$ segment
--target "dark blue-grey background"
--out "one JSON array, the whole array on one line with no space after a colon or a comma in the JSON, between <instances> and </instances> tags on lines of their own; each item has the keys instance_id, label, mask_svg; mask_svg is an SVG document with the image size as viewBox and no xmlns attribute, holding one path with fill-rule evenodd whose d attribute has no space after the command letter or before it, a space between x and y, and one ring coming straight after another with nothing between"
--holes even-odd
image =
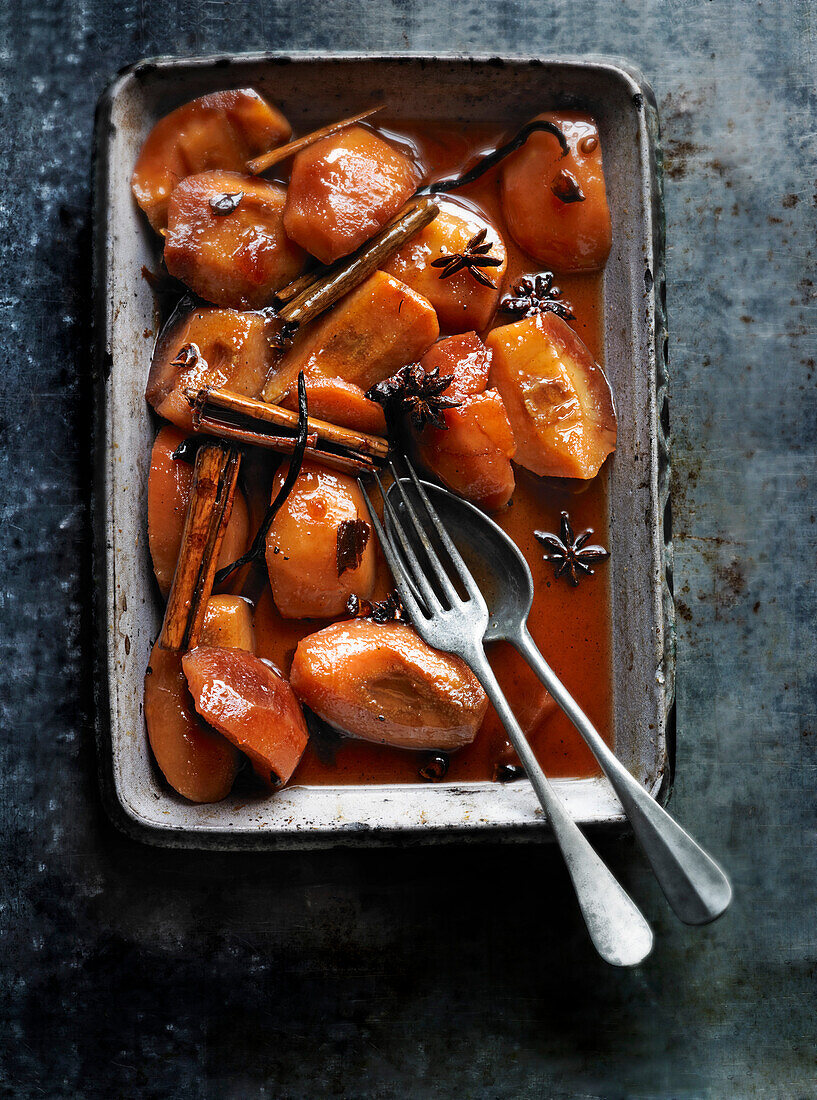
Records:
<instances>
[{"instance_id":1,"label":"dark blue-grey background","mask_svg":"<svg viewBox=\"0 0 817 1100\"><path fill-rule=\"evenodd\" d=\"M817 7L813 2L517 0L376 0L361 2L238 0L42 0L0 6L2 370L0 374L0 647L0 825L4 855L0 889L1 1088L14 1097L810 1097L816 1095L815 1030L817 700L815 696L815 355L815 94ZM656 954L636 972L613 972L595 959L577 920L557 858L540 848L262 855L189 854L147 849L116 834L101 812L96 788L87 635L89 595L88 452L90 143L95 100L115 70L147 54L291 48L608 54L625 56L643 69L658 95L667 155L668 283L671 341L676 586L679 613L677 813L725 861L734 879L737 901L721 923L700 931L678 926L626 841L607 852L657 927Z\"/></svg>"}]
</instances>

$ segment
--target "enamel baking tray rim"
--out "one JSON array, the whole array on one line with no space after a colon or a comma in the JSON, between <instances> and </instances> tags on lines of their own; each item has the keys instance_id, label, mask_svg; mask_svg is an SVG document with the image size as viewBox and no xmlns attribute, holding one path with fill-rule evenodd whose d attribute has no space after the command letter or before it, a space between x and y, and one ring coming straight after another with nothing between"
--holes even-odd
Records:
<instances>
[{"instance_id":1,"label":"enamel baking tray rim","mask_svg":"<svg viewBox=\"0 0 817 1100\"><path fill-rule=\"evenodd\" d=\"M606 365L618 400L620 444L612 464L610 500L615 732L618 755L662 802L669 794L672 773L674 636L669 529L663 221L658 124L653 93L637 70L622 61L599 58L528 58L264 54L178 60L161 58L141 62L119 74L99 101L95 135L95 224L96 416L94 505L97 644L96 719L103 798L115 823L139 839L164 845L229 849L548 838L548 825L528 782L381 786L297 787L256 799L233 796L216 805L196 807L168 790L151 759L142 712L143 675L160 622L145 531L147 473L155 422L143 398L154 325L154 302L141 270L156 263L156 244L130 196L129 179L140 144L155 120L177 105L208 91L251 85L279 104L300 133L386 98L394 117L483 119L517 125L544 109L562 105L588 108L599 120L614 230L613 246L604 284ZM620 805L604 779L556 781L557 789L580 824L620 829L624 822Z\"/></svg>"}]
</instances>

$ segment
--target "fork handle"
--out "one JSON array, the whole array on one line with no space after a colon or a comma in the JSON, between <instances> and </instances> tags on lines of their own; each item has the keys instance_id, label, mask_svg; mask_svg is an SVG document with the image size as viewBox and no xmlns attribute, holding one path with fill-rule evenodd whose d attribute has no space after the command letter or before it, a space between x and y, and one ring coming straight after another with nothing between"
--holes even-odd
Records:
<instances>
[{"instance_id":1,"label":"fork handle","mask_svg":"<svg viewBox=\"0 0 817 1100\"><path fill-rule=\"evenodd\" d=\"M621 802L635 834L648 859L669 903L679 918L686 923L697 925L708 923L722 914L730 903L732 895L730 883L721 868L655 800L616 757L545 660L526 628L519 636L510 639L585 740Z\"/></svg>"},{"instance_id":2,"label":"fork handle","mask_svg":"<svg viewBox=\"0 0 817 1100\"><path fill-rule=\"evenodd\" d=\"M601 957L614 966L635 966L648 956L653 946L653 934L644 917L584 836L545 776L512 711L481 646L466 658L495 708L527 773L536 794L544 809L567 866L590 937Z\"/></svg>"}]
</instances>

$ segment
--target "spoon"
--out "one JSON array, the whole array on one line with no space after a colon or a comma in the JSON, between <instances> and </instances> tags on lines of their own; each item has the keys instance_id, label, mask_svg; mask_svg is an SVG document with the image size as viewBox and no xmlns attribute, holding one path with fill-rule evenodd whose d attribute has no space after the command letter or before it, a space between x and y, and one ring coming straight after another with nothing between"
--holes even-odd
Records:
<instances>
[{"instance_id":1,"label":"spoon","mask_svg":"<svg viewBox=\"0 0 817 1100\"><path fill-rule=\"evenodd\" d=\"M429 482L422 484L436 506L455 544L474 572L488 605L489 621L483 642L504 640L512 644L525 659L582 736L617 795L640 844L672 909L684 923L696 925L706 924L721 915L731 903L732 889L724 872L619 761L543 657L526 627L534 596L533 579L527 563L513 540L493 521L473 505Z\"/></svg>"}]
</instances>

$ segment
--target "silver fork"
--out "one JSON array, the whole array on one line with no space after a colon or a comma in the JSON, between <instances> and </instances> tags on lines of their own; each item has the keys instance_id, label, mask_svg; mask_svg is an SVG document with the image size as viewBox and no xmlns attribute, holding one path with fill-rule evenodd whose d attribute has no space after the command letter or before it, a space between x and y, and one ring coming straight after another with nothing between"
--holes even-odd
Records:
<instances>
[{"instance_id":1,"label":"silver fork","mask_svg":"<svg viewBox=\"0 0 817 1100\"><path fill-rule=\"evenodd\" d=\"M386 533L362 480L358 480L374 526L404 605L418 634L432 647L460 656L472 669L498 713L547 817L563 856L592 942L603 959L617 966L635 966L650 954L654 935L642 914L585 838L548 781L517 722L486 657L483 641L489 618L486 601L427 496L410 462L405 463L426 518L439 538L467 595L462 598L453 584L412 501L407 494L394 465L390 464L404 507L439 588L435 590L401 520L376 476L391 534Z\"/></svg>"}]
</instances>

